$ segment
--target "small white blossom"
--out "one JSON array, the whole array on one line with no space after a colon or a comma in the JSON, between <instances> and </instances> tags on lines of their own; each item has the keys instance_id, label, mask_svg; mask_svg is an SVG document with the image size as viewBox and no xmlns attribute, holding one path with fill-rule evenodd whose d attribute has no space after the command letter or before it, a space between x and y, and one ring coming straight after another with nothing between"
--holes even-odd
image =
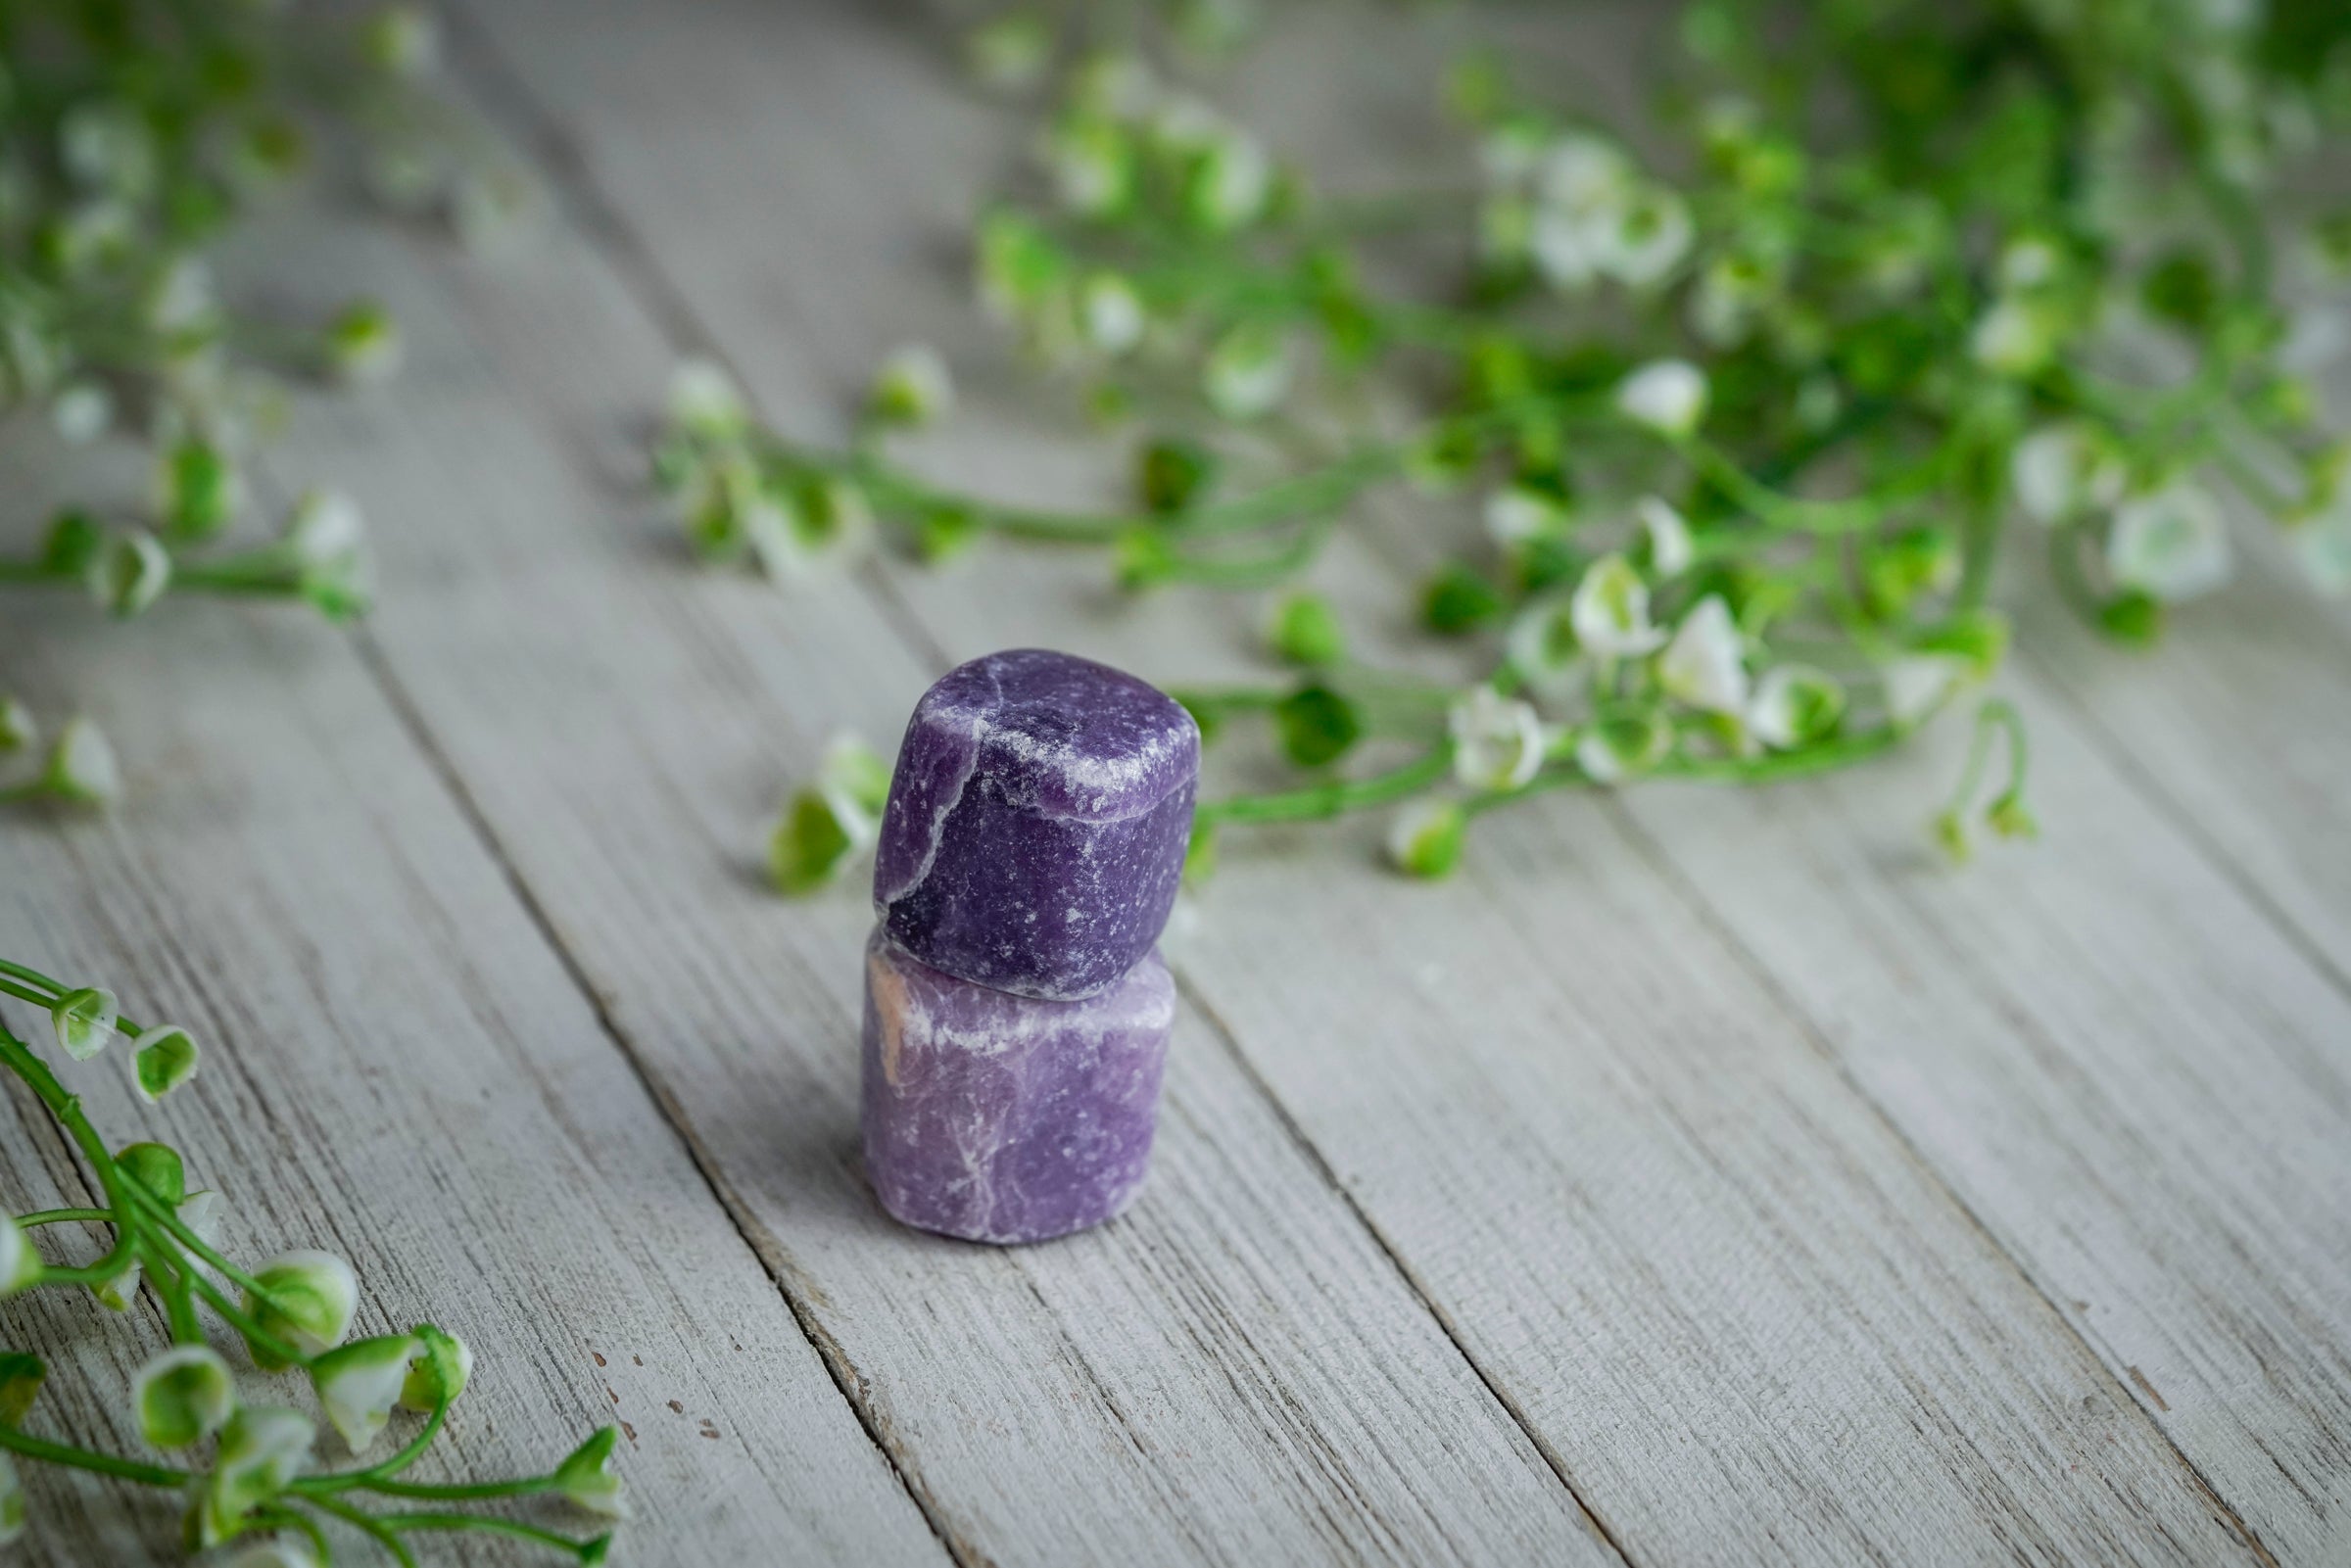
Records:
<instances>
[{"instance_id":1,"label":"small white blossom","mask_svg":"<svg viewBox=\"0 0 2351 1568\"><path fill-rule=\"evenodd\" d=\"M1570 514L1559 497L1522 485L1510 485L1489 495L1483 506L1483 519L1486 532L1495 543L1506 547L1545 538L1554 538L1565 532Z\"/></svg>"},{"instance_id":2,"label":"small white blossom","mask_svg":"<svg viewBox=\"0 0 2351 1568\"><path fill-rule=\"evenodd\" d=\"M869 403L877 416L892 423L917 427L936 422L952 409L955 390L944 357L927 344L901 346L886 358L874 382Z\"/></svg>"},{"instance_id":3,"label":"small white blossom","mask_svg":"<svg viewBox=\"0 0 2351 1568\"><path fill-rule=\"evenodd\" d=\"M2046 239L2037 236L2027 236L2009 242L2002 250L1996 264L1998 280L2002 289L2024 291L2040 287L2056 278L2062 260L2056 247Z\"/></svg>"},{"instance_id":4,"label":"small white blossom","mask_svg":"<svg viewBox=\"0 0 2351 1568\"><path fill-rule=\"evenodd\" d=\"M1592 265L1602 273L1633 288L1645 288L1660 281L1678 265L1690 248L1695 231L1686 204L1672 191L1655 189L1642 192L1612 214L1612 220L1597 228L1589 254Z\"/></svg>"},{"instance_id":5,"label":"small white blossom","mask_svg":"<svg viewBox=\"0 0 2351 1568\"><path fill-rule=\"evenodd\" d=\"M1746 707L1750 689L1744 661L1744 641L1725 601L1717 594L1708 594L1688 612L1658 661L1658 677L1661 687L1672 697L1697 709L1736 715Z\"/></svg>"},{"instance_id":6,"label":"small white blossom","mask_svg":"<svg viewBox=\"0 0 2351 1568\"><path fill-rule=\"evenodd\" d=\"M42 783L52 794L74 803L102 806L111 804L119 798L122 787L119 768L113 749L100 730L87 720L78 716L69 719L53 742Z\"/></svg>"},{"instance_id":7,"label":"small white blossom","mask_svg":"<svg viewBox=\"0 0 2351 1568\"><path fill-rule=\"evenodd\" d=\"M10 695L0 695L0 755L28 748L38 741L38 727L29 709L22 700Z\"/></svg>"},{"instance_id":8,"label":"small white blossom","mask_svg":"<svg viewBox=\"0 0 2351 1568\"><path fill-rule=\"evenodd\" d=\"M1132 182L1133 151L1128 131L1116 123L1089 116L1066 119L1049 131L1038 144L1038 156L1054 185L1059 202L1069 211L1086 215L1102 215L1126 201Z\"/></svg>"},{"instance_id":9,"label":"small white blossom","mask_svg":"<svg viewBox=\"0 0 2351 1568\"><path fill-rule=\"evenodd\" d=\"M1391 820L1386 839L1386 850L1391 863L1399 870L1415 877L1432 878L1445 876L1459 860L1467 822L1459 804L1441 797L1426 796L1400 809Z\"/></svg>"},{"instance_id":10,"label":"small white blossom","mask_svg":"<svg viewBox=\"0 0 2351 1568\"><path fill-rule=\"evenodd\" d=\"M2025 375L2041 367L2054 348L2054 334L2044 312L2027 301L2005 296L1979 319L1970 336L1970 355L1985 368L2003 375Z\"/></svg>"},{"instance_id":11,"label":"small white blossom","mask_svg":"<svg viewBox=\"0 0 2351 1568\"><path fill-rule=\"evenodd\" d=\"M1287 341L1272 333L1242 327L1227 333L1212 350L1204 367L1204 393L1211 405L1223 416L1238 421L1256 418L1276 406L1288 393L1293 378Z\"/></svg>"},{"instance_id":12,"label":"small white blossom","mask_svg":"<svg viewBox=\"0 0 2351 1568\"><path fill-rule=\"evenodd\" d=\"M1539 716L1530 704L1498 694L1492 688L1480 685L1455 701L1449 713L1449 731L1454 742L1454 773L1464 786L1483 791L1508 791L1524 785L1540 769L1546 749L1546 738Z\"/></svg>"},{"instance_id":13,"label":"small white blossom","mask_svg":"<svg viewBox=\"0 0 2351 1568\"><path fill-rule=\"evenodd\" d=\"M1634 512L1647 538L1653 569L1661 580L1676 577L1688 569L1695 559L1695 550L1688 523L1678 510L1660 498L1646 495L1635 502Z\"/></svg>"},{"instance_id":14,"label":"small white blossom","mask_svg":"<svg viewBox=\"0 0 2351 1568\"><path fill-rule=\"evenodd\" d=\"M51 1007L52 1029L61 1049L72 1059L86 1062L104 1050L118 1031L118 1003L114 992L101 988L82 988L64 995Z\"/></svg>"},{"instance_id":15,"label":"small white blossom","mask_svg":"<svg viewBox=\"0 0 2351 1568\"><path fill-rule=\"evenodd\" d=\"M673 429L711 439L726 439L742 433L749 418L744 400L733 376L718 362L698 356L683 360L672 373L667 395L667 418Z\"/></svg>"},{"instance_id":16,"label":"small white blossom","mask_svg":"<svg viewBox=\"0 0 2351 1568\"><path fill-rule=\"evenodd\" d=\"M349 1263L336 1255L314 1250L296 1250L278 1257L263 1266L254 1276L270 1298L264 1302L248 1290L244 1306L263 1328L306 1354L314 1356L343 1343L350 1330L358 1302L357 1280ZM256 1360L273 1370L276 1357L256 1347Z\"/></svg>"},{"instance_id":17,"label":"small white blossom","mask_svg":"<svg viewBox=\"0 0 2351 1568\"><path fill-rule=\"evenodd\" d=\"M172 577L173 561L168 551L153 534L143 529L128 529L115 535L90 565L89 588L98 602L120 617L130 618L147 609L165 591Z\"/></svg>"},{"instance_id":18,"label":"small white blossom","mask_svg":"<svg viewBox=\"0 0 2351 1568\"><path fill-rule=\"evenodd\" d=\"M218 308L209 266L199 258L185 255L173 261L156 280L145 302L149 326L158 333L168 335L208 332L217 321Z\"/></svg>"},{"instance_id":19,"label":"small white blossom","mask_svg":"<svg viewBox=\"0 0 2351 1568\"><path fill-rule=\"evenodd\" d=\"M1571 624L1579 646L1587 653L1599 657L1640 657L1655 650L1667 636L1650 621L1649 590L1637 571L1620 555L1610 553L1591 563L1574 591L1570 603Z\"/></svg>"},{"instance_id":20,"label":"small white blossom","mask_svg":"<svg viewBox=\"0 0 2351 1568\"><path fill-rule=\"evenodd\" d=\"M2034 520L2047 525L2062 522L2087 509L2109 507L2119 500L2127 479L2124 465L2093 434L2077 424L2057 424L2039 429L2018 443L2011 459L2011 478L2020 507Z\"/></svg>"},{"instance_id":21,"label":"small white blossom","mask_svg":"<svg viewBox=\"0 0 2351 1568\"><path fill-rule=\"evenodd\" d=\"M1588 671L1573 627L1571 594L1554 592L1530 600L1515 616L1505 638L1510 665L1532 690L1555 701L1570 693Z\"/></svg>"},{"instance_id":22,"label":"small white blossom","mask_svg":"<svg viewBox=\"0 0 2351 1568\"><path fill-rule=\"evenodd\" d=\"M365 1453L382 1434L424 1347L414 1335L377 1337L344 1346L318 1356L310 1371L323 1412L355 1456Z\"/></svg>"},{"instance_id":23,"label":"small white blossom","mask_svg":"<svg viewBox=\"0 0 2351 1568\"><path fill-rule=\"evenodd\" d=\"M210 1244L216 1240L222 1203L217 1193L209 1189L201 1189L187 1195L175 1209L176 1216L198 1239Z\"/></svg>"},{"instance_id":24,"label":"small white blossom","mask_svg":"<svg viewBox=\"0 0 2351 1568\"><path fill-rule=\"evenodd\" d=\"M1085 339L1097 350L1108 355L1121 355L1140 343L1147 327L1147 317L1140 297L1129 282L1116 272L1096 272L1085 281L1080 302Z\"/></svg>"},{"instance_id":25,"label":"small white blossom","mask_svg":"<svg viewBox=\"0 0 2351 1568\"><path fill-rule=\"evenodd\" d=\"M42 1273L41 1259L30 1239L12 1217L0 1212L0 1299L30 1287Z\"/></svg>"},{"instance_id":26,"label":"small white blossom","mask_svg":"<svg viewBox=\"0 0 2351 1568\"><path fill-rule=\"evenodd\" d=\"M1614 396L1617 408L1625 417L1669 437L1684 437L1695 431L1703 418L1707 401L1707 384L1703 372L1688 361L1669 359L1651 362L1633 371L1619 385Z\"/></svg>"},{"instance_id":27,"label":"small white blossom","mask_svg":"<svg viewBox=\"0 0 2351 1568\"><path fill-rule=\"evenodd\" d=\"M1828 674L1799 664L1774 666L1758 682L1748 718L1750 732L1766 744L1783 750L1798 747L1825 734L1843 713L1844 689Z\"/></svg>"},{"instance_id":28,"label":"small white blossom","mask_svg":"<svg viewBox=\"0 0 2351 1568\"><path fill-rule=\"evenodd\" d=\"M95 1299L110 1311L127 1312L136 1300L143 1273L141 1262L134 1259L107 1278L92 1284L90 1288Z\"/></svg>"},{"instance_id":29,"label":"small white blossom","mask_svg":"<svg viewBox=\"0 0 2351 1568\"><path fill-rule=\"evenodd\" d=\"M51 418L60 438L72 445L86 445L104 435L113 422L113 398L104 385L94 381L77 381L64 388L58 393L51 406Z\"/></svg>"},{"instance_id":30,"label":"small white blossom","mask_svg":"<svg viewBox=\"0 0 2351 1568\"><path fill-rule=\"evenodd\" d=\"M577 1506L608 1518L625 1519L631 1514L612 1463L618 1436L617 1428L605 1427L593 1436L563 1461L555 1473L556 1491Z\"/></svg>"},{"instance_id":31,"label":"small white blossom","mask_svg":"<svg viewBox=\"0 0 2351 1568\"><path fill-rule=\"evenodd\" d=\"M133 1381L133 1398L144 1436L156 1447L167 1449L193 1446L216 1434L227 1423L236 1406L234 1381L228 1365L216 1352L205 1345L179 1345L167 1350L145 1363Z\"/></svg>"},{"instance_id":32,"label":"small white blossom","mask_svg":"<svg viewBox=\"0 0 2351 1568\"><path fill-rule=\"evenodd\" d=\"M1704 265L1691 294L1688 314L1690 328L1702 342L1718 349L1736 348L1751 332L1769 285L1762 270L1751 261L1735 256L1715 257Z\"/></svg>"},{"instance_id":33,"label":"small white blossom","mask_svg":"<svg viewBox=\"0 0 2351 1568\"><path fill-rule=\"evenodd\" d=\"M1908 729L1920 723L1943 704L1969 671L1965 662L1947 654L1910 654L1891 660L1881 672L1888 716L1897 728Z\"/></svg>"},{"instance_id":34,"label":"small white blossom","mask_svg":"<svg viewBox=\"0 0 2351 1568\"><path fill-rule=\"evenodd\" d=\"M149 1104L157 1103L196 1074L202 1052L189 1032L178 1025L159 1024L145 1030L131 1041L134 1085Z\"/></svg>"},{"instance_id":35,"label":"small white blossom","mask_svg":"<svg viewBox=\"0 0 2351 1568\"><path fill-rule=\"evenodd\" d=\"M2166 601L2185 600L2211 592L2226 583L2233 571L2232 554L2221 509L2207 492L2182 481L2156 493L2129 500L2117 508L2108 538L2105 561L2115 581Z\"/></svg>"},{"instance_id":36,"label":"small white blossom","mask_svg":"<svg viewBox=\"0 0 2351 1568\"><path fill-rule=\"evenodd\" d=\"M474 1363L473 1353L465 1342L431 1325L420 1325L416 1333L424 1352L411 1368L404 1384L399 1401L400 1406L417 1413L429 1414L443 1402L454 1402L468 1386Z\"/></svg>"},{"instance_id":37,"label":"small white blossom","mask_svg":"<svg viewBox=\"0 0 2351 1568\"><path fill-rule=\"evenodd\" d=\"M1538 173L1540 197L1546 205L1575 213L1604 213L1622 206L1633 195L1634 171L1628 160L1615 146L1597 136L1573 131L1555 140L1544 154Z\"/></svg>"},{"instance_id":38,"label":"small white blossom","mask_svg":"<svg viewBox=\"0 0 2351 1568\"><path fill-rule=\"evenodd\" d=\"M198 1548L218 1544L240 1534L254 1509L279 1496L310 1462L315 1442L315 1425L296 1410L273 1407L243 1406L236 1410L221 1433L214 1469L202 1482L190 1526Z\"/></svg>"},{"instance_id":39,"label":"small white blossom","mask_svg":"<svg viewBox=\"0 0 2351 1568\"><path fill-rule=\"evenodd\" d=\"M340 491L315 489L303 493L289 515L281 539L296 560L307 566L326 566L340 563L365 548L364 517L356 501Z\"/></svg>"},{"instance_id":40,"label":"small white blossom","mask_svg":"<svg viewBox=\"0 0 2351 1568\"><path fill-rule=\"evenodd\" d=\"M1225 232L1249 223L1264 212L1272 191L1273 166L1261 145L1248 134L1234 130L1220 136L1202 151L1191 192L1191 206L1195 216L1208 228Z\"/></svg>"},{"instance_id":41,"label":"small white blossom","mask_svg":"<svg viewBox=\"0 0 2351 1568\"><path fill-rule=\"evenodd\" d=\"M1544 279L1559 290L1571 292L1587 286L1599 274L1600 223L1591 215L1546 205L1533 210L1524 244ZM1508 260L1508 247L1498 244L1492 247L1500 259Z\"/></svg>"},{"instance_id":42,"label":"small white blossom","mask_svg":"<svg viewBox=\"0 0 2351 1568\"><path fill-rule=\"evenodd\" d=\"M1670 754L1673 741L1673 729L1653 714L1637 717L1622 717L1590 725L1578 734L1572 750L1577 768L1596 784L1613 784L1654 768Z\"/></svg>"}]
</instances>

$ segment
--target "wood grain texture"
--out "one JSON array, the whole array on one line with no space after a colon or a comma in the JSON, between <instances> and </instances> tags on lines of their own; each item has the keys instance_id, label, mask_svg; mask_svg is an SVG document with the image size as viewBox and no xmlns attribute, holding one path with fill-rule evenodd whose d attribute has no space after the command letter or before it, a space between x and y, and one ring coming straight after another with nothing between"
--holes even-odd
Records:
<instances>
[{"instance_id":1,"label":"wood grain texture","mask_svg":"<svg viewBox=\"0 0 2351 1568\"><path fill-rule=\"evenodd\" d=\"M783 780L807 771L836 724L890 734L930 677L855 584L820 581L796 595L694 568L642 492L640 411L665 381L675 354L591 250L560 233L504 262L473 266L358 226L264 240L289 275L380 294L407 324L409 371L368 403L310 409L293 447L353 484L379 519L387 585L368 634L385 669L570 953L957 1555L969 1562L1607 1562L1614 1558L1556 1476L1197 1015L1182 1018L1149 1199L1120 1224L1045 1247L1009 1253L924 1237L888 1222L855 1165L859 952L871 914L860 889L809 904L775 898L758 860Z\"/></svg>"},{"instance_id":2,"label":"wood grain texture","mask_svg":"<svg viewBox=\"0 0 2351 1568\"><path fill-rule=\"evenodd\" d=\"M1710 913L1605 807L1559 803L1496 830L1481 872L1458 887L1418 893L1361 887L1319 848L1291 844L1237 860L1176 953L1183 971L1447 1320L1635 1559L1934 1557L1983 1554L2197 1557L2249 1550L2130 1397L1726 946ZM925 217L945 229L999 152L969 105L914 75L895 38L723 4L642 30L619 17L509 4L483 15L533 90L552 105L585 168L683 309L742 362L769 407L794 429L819 430L876 346L897 335L974 342L968 322L937 296L944 268L915 241ZM1052 641L1156 672L1221 674L1238 639L1176 597L1113 617L1092 587L1099 565L1065 572L1031 556L979 562L947 580L892 574L922 640L961 656L1013 637ZM993 400L931 452L959 481L1033 495L1086 472L1067 449L1015 438ZM853 193L831 223L778 222Z\"/></svg>"},{"instance_id":3,"label":"wood grain texture","mask_svg":"<svg viewBox=\"0 0 2351 1568\"><path fill-rule=\"evenodd\" d=\"M134 627L107 625L86 604L10 595L0 682L52 713L71 698L103 717L125 760L128 802L101 820L0 820L0 952L117 988L135 1017L184 1022L206 1047L203 1071L158 1110L129 1093L120 1050L65 1072L111 1139L162 1136L184 1151L194 1181L225 1195L224 1244L254 1262L286 1246L320 1245L351 1258L363 1284L366 1333L430 1317L474 1346L479 1368L431 1470L473 1476L538 1472L608 1419L628 1422L620 1465L643 1516L628 1529L647 1559L692 1564L792 1557L922 1564L945 1560L923 1520L856 1422L750 1251L369 678L347 637L300 613L169 599ZM143 1452L124 1417L128 1377L158 1338L146 1314L112 1320L85 1299L8 1308L7 1339L57 1362L34 1428ZM31 1468L36 1525L14 1560L61 1566L176 1560L177 1498L106 1484L68 1482ZM0 1149L0 1195L12 1208L45 1201L70 1172L14 1093ZM433 1561L544 1562L507 1546L436 1544ZM267 1379L276 1399L309 1403L295 1383ZM20 1034L41 1021L9 1004ZM540 1504L548 1522L592 1523Z\"/></svg>"}]
</instances>

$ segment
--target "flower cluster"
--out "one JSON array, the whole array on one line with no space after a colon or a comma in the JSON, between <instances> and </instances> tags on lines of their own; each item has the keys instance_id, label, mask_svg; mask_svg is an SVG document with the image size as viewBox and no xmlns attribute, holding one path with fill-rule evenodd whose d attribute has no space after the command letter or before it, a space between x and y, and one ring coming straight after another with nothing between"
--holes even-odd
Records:
<instances>
[{"instance_id":1,"label":"flower cluster","mask_svg":"<svg viewBox=\"0 0 2351 1568\"><path fill-rule=\"evenodd\" d=\"M2183 604L2224 586L2248 513L2282 527L2321 588L2351 589L2351 444L2327 427L2313 377L2350 345L2351 216L2315 216L2279 194L2278 174L2339 144L2351 117L2351 15L2338 7L2184 5L2174 0L1820 6L1767 18L1736 0L1695 0L1680 17L1684 59L1652 126L1679 138L1680 155L1646 163L1617 131L1524 92L1494 58L1463 60L1446 86L1476 156L1464 189L1335 201L1185 86L1128 51L1072 61L1023 174L980 218L974 250L981 300L1045 366L1082 380L1091 412L1138 427L1134 505L1099 514L1011 507L925 482L883 451L877 416L845 454L736 421L732 440L769 484L851 481L875 517L936 551L984 534L1105 546L1122 585L1282 586L1310 562L1351 501L1375 485L1416 486L1432 530L1466 512L1483 522L1417 592L1427 629L1485 650L1486 674L1463 689L1370 668L1349 657L1334 605L1294 594L1277 601L1270 649L1297 672L1290 686L1186 694L1206 730L1257 713L1302 780L1292 788L1203 803L1204 843L1219 826L1403 803L1390 847L1408 872L1450 868L1476 814L1536 789L1667 776L1755 783L1877 756L1993 675L2008 641L1993 568L2030 539L2067 599L2107 636L2143 643ZM2026 835L2022 728L1997 699L1978 704L1978 745L1937 838L1962 853L1974 827ZM998 78L1040 79L1053 56L1051 29L1016 11L988 24L973 55ZM1976 785L2003 735L2009 782L1979 806ZM1459 270L1430 281L1425 236L1452 238ZM856 847L855 813L827 812L828 844ZM1402 744L1404 761L1368 774L1352 761Z\"/></svg>"},{"instance_id":2,"label":"flower cluster","mask_svg":"<svg viewBox=\"0 0 2351 1568\"><path fill-rule=\"evenodd\" d=\"M327 1524L351 1528L406 1562L414 1561L404 1538L419 1532L470 1531L527 1541L588 1565L604 1561L611 1537L578 1538L458 1504L553 1495L608 1519L626 1514L612 1461L616 1430L603 1428L548 1474L508 1481L436 1486L404 1478L431 1447L472 1375L473 1354L461 1340L429 1323L399 1333L353 1339L361 1298L353 1267L335 1253L296 1248L248 1270L219 1250L220 1198L209 1189L192 1190L182 1156L166 1144L140 1141L110 1153L76 1098L29 1044L0 1026L0 1066L46 1109L89 1167L99 1205L0 1215L0 1300L37 1288L86 1289L109 1311L128 1311L144 1286L161 1309L172 1342L137 1372L129 1396L138 1430L152 1448L188 1460L172 1465L87 1449L26 1432L47 1369L33 1354L0 1350L0 1545L28 1528L18 1463L54 1463L177 1493L184 1500L184 1539L193 1552L235 1544L234 1563L318 1568L332 1558ZM44 1009L56 1050L76 1063L94 1060L124 1035L134 1086L153 1103L194 1076L203 1053L188 1030L168 1023L143 1028L122 1018L112 991L65 985L22 965L0 961L0 993ZM213 1342L208 1315L240 1344L260 1373L299 1373L319 1413L259 1399ZM103 1227L113 1238L101 1255L79 1265L51 1262L33 1237L80 1227ZM314 1467L321 1417L358 1464L338 1470ZM401 1410L422 1418L390 1456L366 1463ZM373 1497L430 1505L430 1511L377 1511L357 1500Z\"/></svg>"}]
</instances>

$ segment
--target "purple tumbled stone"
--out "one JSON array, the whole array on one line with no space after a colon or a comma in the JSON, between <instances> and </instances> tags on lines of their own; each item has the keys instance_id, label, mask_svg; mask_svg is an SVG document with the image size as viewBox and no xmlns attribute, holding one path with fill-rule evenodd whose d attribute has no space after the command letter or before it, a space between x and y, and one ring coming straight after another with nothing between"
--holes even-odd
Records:
<instances>
[{"instance_id":1,"label":"purple tumbled stone","mask_svg":"<svg viewBox=\"0 0 2351 1568\"><path fill-rule=\"evenodd\" d=\"M931 688L916 707L900 749L880 834L875 880L876 914L892 940L922 962L963 979L1037 998L1072 1001L1113 986L1157 941L1174 904L1189 835L1199 761L1199 731L1183 707L1151 686L1107 666L1046 649L994 653L959 666Z\"/></svg>"},{"instance_id":2,"label":"purple tumbled stone","mask_svg":"<svg viewBox=\"0 0 2351 1568\"><path fill-rule=\"evenodd\" d=\"M1003 1244L1044 1240L1102 1222L1123 1211L1144 1180L1153 1135L1157 1097L1175 1008L1174 980L1156 954L1146 954L1118 984L1092 997L1067 1003L1029 998L956 979L905 955L877 928L867 947L863 1048L863 1138L867 1174L887 1211L908 1225L977 1241Z\"/></svg>"}]
</instances>

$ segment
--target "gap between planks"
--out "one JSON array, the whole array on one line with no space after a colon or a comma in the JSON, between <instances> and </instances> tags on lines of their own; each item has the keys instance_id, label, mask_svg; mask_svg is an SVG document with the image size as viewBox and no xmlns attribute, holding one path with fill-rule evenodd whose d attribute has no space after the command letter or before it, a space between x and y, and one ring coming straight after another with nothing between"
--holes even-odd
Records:
<instances>
[{"instance_id":1,"label":"gap between planks","mask_svg":"<svg viewBox=\"0 0 2351 1568\"><path fill-rule=\"evenodd\" d=\"M697 1169L762 1261L848 1403L946 1549L961 1563L975 1565L987 1560L953 1534L936 1503L907 1471L865 1406L854 1366L784 1279L773 1255L773 1241L750 1224L748 1211L718 1171L681 1105L654 1078L609 1014L604 1003L374 644L361 635L365 662L470 824L596 1013L600 1025L631 1065L689 1149ZM480 76L527 133L526 147L584 239L600 248L624 286L675 351L705 356L739 370L623 214L599 186L586 159L469 14L452 14L459 48L453 52L460 74ZM1456 1326L1243 1052L1223 1018L1176 964L1170 963L1181 993L1199 1012L1219 1046L1330 1193L1362 1230L1443 1338L1543 1460L1596 1534L1623 1562L1637 1562L1571 1477L1563 1457L1463 1342ZM886 575L869 567L859 577L885 610L891 634L929 668L944 671L951 657Z\"/></svg>"}]
</instances>

